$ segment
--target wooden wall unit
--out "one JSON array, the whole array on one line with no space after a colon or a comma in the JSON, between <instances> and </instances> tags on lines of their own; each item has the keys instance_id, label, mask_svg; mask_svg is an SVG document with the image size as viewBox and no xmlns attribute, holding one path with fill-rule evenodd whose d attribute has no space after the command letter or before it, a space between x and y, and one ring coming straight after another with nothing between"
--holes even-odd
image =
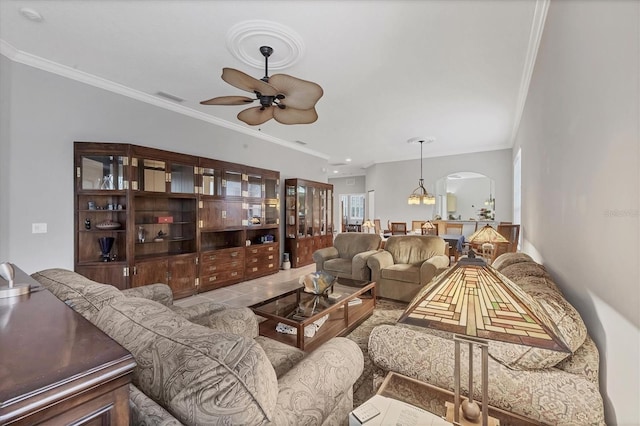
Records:
<instances>
[{"instance_id":1,"label":"wooden wall unit","mask_svg":"<svg viewBox=\"0 0 640 426\"><path fill-rule=\"evenodd\" d=\"M290 253L291 266L295 268L313 263L312 253L321 248L332 246L334 226L333 217L333 185L300 179L286 179L285 184L285 250Z\"/></svg>"},{"instance_id":2,"label":"wooden wall unit","mask_svg":"<svg viewBox=\"0 0 640 426\"><path fill-rule=\"evenodd\" d=\"M279 172L157 149L127 144L76 142L74 146L76 173L75 198L75 270L93 280L114 285L121 289L161 282L170 285L176 299L278 271L279 262ZM102 261L98 240L101 236L115 239L108 261Z\"/></svg>"}]
</instances>

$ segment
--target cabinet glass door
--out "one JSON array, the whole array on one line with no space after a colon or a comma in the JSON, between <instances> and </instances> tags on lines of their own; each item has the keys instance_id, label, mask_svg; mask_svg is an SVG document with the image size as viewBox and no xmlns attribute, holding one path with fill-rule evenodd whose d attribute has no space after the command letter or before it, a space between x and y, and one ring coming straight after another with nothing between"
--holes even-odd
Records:
<instances>
[{"instance_id":1,"label":"cabinet glass door","mask_svg":"<svg viewBox=\"0 0 640 426\"><path fill-rule=\"evenodd\" d=\"M279 203L276 201L265 201L265 225L275 225L279 224Z\"/></svg>"},{"instance_id":2,"label":"cabinet glass door","mask_svg":"<svg viewBox=\"0 0 640 426\"><path fill-rule=\"evenodd\" d=\"M213 168L203 168L202 179L202 195L209 195L213 196L218 195L222 195L221 186L221 171Z\"/></svg>"},{"instance_id":3,"label":"cabinet glass door","mask_svg":"<svg viewBox=\"0 0 640 426\"><path fill-rule=\"evenodd\" d=\"M166 164L164 161L145 159L143 159L138 161L139 174L138 179L140 183L140 189L144 191L153 192L166 192Z\"/></svg>"},{"instance_id":4,"label":"cabinet glass door","mask_svg":"<svg viewBox=\"0 0 640 426\"><path fill-rule=\"evenodd\" d=\"M279 179L271 178L264 178L264 190L265 194L264 195L266 199L279 199Z\"/></svg>"},{"instance_id":5,"label":"cabinet glass door","mask_svg":"<svg viewBox=\"0 0 640 426\"><path fill-rule=\"evenodd\" d=\"M321 213L320 190L316 187L312 188L313 200L313 225L312 236L320 236Z\"/></svg>"},{"instance_id":6,"label":"cabinet glass door","mask_svg":"<svg viewBox=\"0 0 640 426\"><path fill-rule=\"evenodd\" d=\"M193 194L195 191L195 183L194 166L172 163L170 166L171 176L170 174L171 192L174 193L180 193Z\"/></svg>"},{"instance_id":7,"label":"cabinet glass door","mask_svg":"<svg viewBox=\"0 0 640 426\"><path fill-rule=\"evenodd\" d=\"M98 155L86 155L81 157L80 169L81 187L82 190L122 190L127 189L127 181L125 175L125 166L128 162L128 158L124 156Z\"/></svg>"},{"instance_id":8,"label":"cabinet glass door","mask_svg":"<svg viewBox=\"0 0 640 426\"><path fill-rule=\"evenodd\" d=\"M248 177L248 182L247 197L256 198L263 198L263 188L262 184L263 184L261 176L249 174Z\"/></svg>"},{"instance_id":9,"label":"cabinet glass door","mask_svg":"<svg viewBox=\"0 0 640 426\"><path fill-rule=\"evenodd\" d=\"M226 171L224 173L224 179L222 184L225 189L225 196L242 196L242 175L240 172Z\"/></svg>"},{"instance_id":10,"label":"cabinet glass door","mask_svg":"<svg viewBox=\"0 0 640 426\"><path fill-rule=\"evenodd\" d=\"M314 203L314 199L313 195L316 189L312 187L306 187L307 193L305 198L306 204L305 208L306 220L306 236L310 237L314 235L313 230Z\"/></svg>"},{"instance_id":11,"label":"cabinet glass door","mask_svg":"<svg viewBox=\"0 0 640 426\"><path fill-rule=\"evenodd\" d=\"M326 235L327 231L327 210L326 208L327 202L326 198L327 192L325 189L319 190L320 196L319 195L320 205L320 235Z\"/></svg>"},{"instance_id":12,"label":"cabinet glass door","mask_svg":"<svg viewBox=\"0 0 640 426\"><path fill-rule=\"evenodd\" d=\"M296 229L296 187L292 185L286 185L285 207L286 235L287 238L295 238L297 234Z\"/></svg>"},{"instance_id":13,"label":"cabinet glass door","mask_svg":"<svg viewBox=\"0 0 640 426\"><path fill-rule=\"evenodd\" d=\"M298 197L297 204L298 210L297 214L298 230L298 237L306 237L306 214L307 210L306 201L306 186L299 185L297 192Z\"/></svg>"}]
</instances>

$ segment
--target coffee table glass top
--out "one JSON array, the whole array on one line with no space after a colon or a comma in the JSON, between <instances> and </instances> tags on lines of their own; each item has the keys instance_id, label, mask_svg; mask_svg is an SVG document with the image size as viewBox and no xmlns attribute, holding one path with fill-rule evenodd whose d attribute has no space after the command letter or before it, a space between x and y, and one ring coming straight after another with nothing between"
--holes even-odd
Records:
<instances>
[{"instance_id":1,"label":"coffee table glass top","mask_svg":"<svg viewBox=\"0 0 640 426\"><path fill-rule=\"evenodd\" d=\"M250 306L256 314L265 314L269 317L275 317L286 318L298 322L306 322L314 317L321 316L319 314L335 305L343 304L348 299L367 298L371 298L371 295L363 294L357 295L371 282L344 278L338 278L331 291L326 295L318 295L304 292L302 285L300 288L288 291L274 297Z\"/></svg>"}]
</instances>

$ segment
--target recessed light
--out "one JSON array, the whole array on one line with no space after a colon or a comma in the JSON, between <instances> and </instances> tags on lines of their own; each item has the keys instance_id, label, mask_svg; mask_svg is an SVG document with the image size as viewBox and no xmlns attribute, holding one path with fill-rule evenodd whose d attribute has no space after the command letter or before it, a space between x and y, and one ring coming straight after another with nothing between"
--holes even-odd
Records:
<instances>
[{"instance_id":1,"label":"recessed light","mask_svg":"<svg viewBox=\"0 0 640 426\"><path fill-rule=\"evenodd\" d=\"M346 158L345 160L346 162L350 162L353 160L350 158Z\"/></svg>"},{"instance_id":2,"label":"recessed light","mask_svg":"<svg viewBox=\"0 0 640 426\"><path fill-rule=\"evenodd\" d=\"M334 175L335 174L339 173L339 171L337 170L333 170Z\"/></svg>"},{"instance_id":3,"label":"recessed light","mask_svg":"<svg viewBox=\"0 0 640 426\"><path fill-rule=\"evenodd\" d=\"M24 7L19 9L19 12L26 18L32 21L37 22L41 22L44 20L43 19L42 15L35 10L31 8L28 8Z\"/></svg>"}]
</instances>

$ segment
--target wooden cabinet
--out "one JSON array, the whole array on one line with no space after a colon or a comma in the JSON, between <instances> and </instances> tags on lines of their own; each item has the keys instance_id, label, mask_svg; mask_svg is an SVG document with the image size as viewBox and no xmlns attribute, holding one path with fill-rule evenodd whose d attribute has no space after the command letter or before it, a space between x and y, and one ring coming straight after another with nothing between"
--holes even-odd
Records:
<instances>
[{"instance_id":1,"label":"wooden cabinet","mask_svg":"<svg viewBox=\"0 0 640 426\"><path fill-rule=\"evenodd\" d=\"M286 179L285 184L285 251L290 253L291 265L295 268L313 263L312 255L314 251L332 245L333 237L333 185L329 184L299 179Z\"/></svg>"},{"instance_id":2,"label":"wooden cabinet","mask_svg":"<svg viewBox=\"0 0 640 426\"><path fill-rule=\"evenodd\" d=\"M279 268L279 244L275 243L266 243L259 245L253 245L246 248L245 277L248 279L254 278L276 272Z\"/></svg>"},{"instance_id":3,"label":"wooden cabinet","mask_svg":"<svg viewBox=\"0 0 640 426\"><path fill-rule=\"evenodd\" d=\"M122 289L160 282L170 285L176 298L182 297L278 271L279 249L248 269L244 249L249 244L271 244L278 248L280 223L279 172L251 167L238 164L128 144L76 142L74 147L76 171L75 212L75 270L93 280L114 285ZM202 254L230 250L243 255L230 263L210 261L204 267ZM103 254L104 244L112 246Z\"/></svg>"},{"instance_id":4,"label":"wooden cabinet","mask_svg":"<svg viewBox=\"0 0 640 426\"><path fill-rule=\"evenodd\" d=\"M206 251L201 254L200 261L200 291L207 291L242 281L244 279L245 257L245 247L234 247L223 249Z\"/></svg>"},{"instance_id":5,"label":"wooden cabinet","mask_svg":"<svg viewBox=\"0 0 640 426\"><path fill-rule=\"evenodd\" d=\"M67 425L129 425L129 385L135 362L131 354L84 318L62 302L45 288L24 296L0 299L0 317L11 320L3 323L0 340L0 425L32 425L36 424ZM39 286L32 278L16 267L16 282ZM6 282L0 277L0 283L6 287Z\"/></svg>"}]
</instances>

